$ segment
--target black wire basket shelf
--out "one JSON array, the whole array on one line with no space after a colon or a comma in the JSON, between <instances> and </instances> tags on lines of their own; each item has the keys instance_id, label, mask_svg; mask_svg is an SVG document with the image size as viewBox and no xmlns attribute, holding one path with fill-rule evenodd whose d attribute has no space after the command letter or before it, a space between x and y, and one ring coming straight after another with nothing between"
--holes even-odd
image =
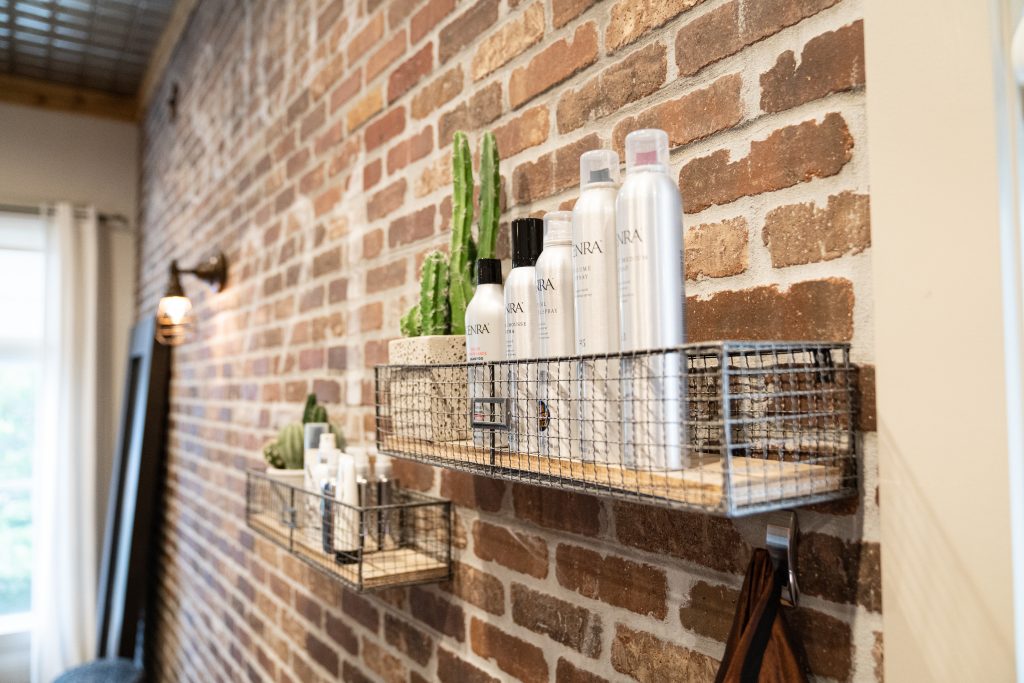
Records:
<instances>
[{"instance_id":1,"label":"black wire basket shelf","mask_svg":"<svg viewBox=\"0 0 1024 683\"><path fill-rule=\"evenodd\" d=\"M394 456L503 479L737 517L856 495L859 451L856 429L857 379L848 344L796 342L778 343L729 341L686 345L672 349L619 354L491 363L432 365L382 365L375 368L377 450Z\"/></svg>"},{"instance_id":2,"label":"black wire basket shelf","mask_svg":"<svg viewBox=\"0 0 1024 683\"><path fill-rule=\"evenodd\" d=\"M247 524L258 533L284 548L308 564L360 592L400 586L442 581L450 578L451 558L451 515L450 502L399 488L390 490L388 504L378 504L373 487L369 487L365 505L357 507L344 504L334 498L284 483L256 469L247 472Z\"/></svg>"}]
</instances>

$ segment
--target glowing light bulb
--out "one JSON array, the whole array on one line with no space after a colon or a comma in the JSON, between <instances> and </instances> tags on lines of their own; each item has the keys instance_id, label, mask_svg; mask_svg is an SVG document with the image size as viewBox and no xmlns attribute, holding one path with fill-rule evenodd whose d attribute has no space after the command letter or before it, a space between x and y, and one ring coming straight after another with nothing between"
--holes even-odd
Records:
<instances>
[{"instance_id":1,"label":"glowing light bulb","mask_svg":"<svg viewBox=\"0 0 1024 683\"><path fill-rule=\"evenodd\" d=\"M162 297L159 306L159 314L166 317L171 324L180 324L184 322L186 318L190 313L192 308L190 300L187 297L181 296Z\"/></svg>"},{"instance_id":2,"label":"glowing light bulb","mask_svg":"<svg viewBox=\"0 0 1024 683\"><path fill-rule=\"evenodd\" d=\"M165 296L160 301L157 312L157 322L156 337L159 342L167 345L176 346L184 342L191 331L193 319L191 314L192 308L191 302L187 296Z\"/></svg>"}]
</instances>

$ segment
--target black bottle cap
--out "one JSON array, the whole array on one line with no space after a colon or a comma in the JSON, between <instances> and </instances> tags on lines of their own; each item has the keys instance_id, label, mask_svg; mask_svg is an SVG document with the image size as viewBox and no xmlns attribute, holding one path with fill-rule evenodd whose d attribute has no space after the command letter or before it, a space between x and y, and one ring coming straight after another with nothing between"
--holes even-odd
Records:
<instances>
[{"instance_id":1,"label":"black bottle cap","mask_svg":"<svg viewBox=\"0 0 1024 683\"><path fill-rule=\"evenodd\" d=\"M490 259L484 258L477 261L476 269L477 271L477 285L492 284L502 284L502 274L501 261L498 259Z\"/></svg>"},{"instance_id":2,"label":"black bottle cap","mask_svg":"<svg viewBox=\"0 0 1024 683\"><path fill-rule=\"evenodd\" d=\"M513 267L534 266L543 248L543 220L539 218L526 217L514 219L511 224L512 240L512 257Z\"/></svg>"}]
</instances>

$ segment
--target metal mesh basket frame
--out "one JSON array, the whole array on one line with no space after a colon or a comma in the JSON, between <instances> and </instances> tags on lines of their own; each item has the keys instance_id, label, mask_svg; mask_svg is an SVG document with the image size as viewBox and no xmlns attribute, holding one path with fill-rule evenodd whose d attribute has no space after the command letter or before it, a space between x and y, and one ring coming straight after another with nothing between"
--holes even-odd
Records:
<instances>
[{"instance_id":1,"label":"metal mesh basket frame","mask_svg":"<svg viewBox=\"0 0 1024 683\"><path fill-rule=\"evenodd\" d=\"M492 363L419 366L382 365L375 368L377 447L382 453L498 478L730 516L742 515L847 497L857 492L856 369L849 360L849 344L806 342L728 342L690 344L667 350Z\"/></svg>"},{"instance_id":2,"label":"metal mesh basket frame","mask_svg":"<svg viewBox=\"0 0 1024 683\"><path fill-rule=\"evenodd\" d=\"M390 504L377 505L376 486L368 486L366 504L359 507L347 505L329 496L305 490L274 479L261 471L247 471L246 496L246 523L259 533L287 550L311 566L360 591L445 580L450 577L451 553L451 525L450 502L403 489L392 489Z\"/></svg>"}]
</instances>

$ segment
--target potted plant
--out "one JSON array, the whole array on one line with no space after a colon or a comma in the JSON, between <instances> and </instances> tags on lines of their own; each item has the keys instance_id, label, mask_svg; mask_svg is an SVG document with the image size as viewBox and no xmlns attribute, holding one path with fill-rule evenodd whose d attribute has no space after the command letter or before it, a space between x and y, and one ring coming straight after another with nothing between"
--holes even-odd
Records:
<instances>
[{"instance_id":1,"label":"potted plant","mask_svg":"<svg viewBox=\"0 0 1024 683\"><path fill-rule=\"evenodd\" d=\"M403 436L425 438L431 441L450 441L468 438L467 423L468 403L466 382L456 379L454 371L425 367L465 362L465 310L475 291L474 271L477 258L495 258L500 210L500 187L499 158L494 133L486 132L482 138L480 210L477 241L472 236L474 186L471 157L467 135L458 130L453 137L452 164L453 187L452 200L452 220L449 255L434 250L425 257L421 271L419 300L401 319L402 337L389 343L389 361L395 365L421 366L404 369L391 386L393 395L402 397L399 408L409 414L395 424L403 424Z\"/></svg>"},{"instance_id":2,"label":"potted plant","mask_svg":"<svg viewBox=\"0 0 1024 683\"><path fill-rule=\"evenodd\" d=\"M291 423L281 428L276 439L265 446L263 451L264 457L268 465L266 474L274 480L302 489L305 482L305 450L317 448L317 444L310 445L307 440L307 434L316 431L317 433L329 430L335 434L337 447L343 451L346 445L343 432L339 425L330 423L325 407L318 404L316 394L308 394L301 423ZM319 427L312 431L310 427Z\"/></svg>"}]
</instances>

